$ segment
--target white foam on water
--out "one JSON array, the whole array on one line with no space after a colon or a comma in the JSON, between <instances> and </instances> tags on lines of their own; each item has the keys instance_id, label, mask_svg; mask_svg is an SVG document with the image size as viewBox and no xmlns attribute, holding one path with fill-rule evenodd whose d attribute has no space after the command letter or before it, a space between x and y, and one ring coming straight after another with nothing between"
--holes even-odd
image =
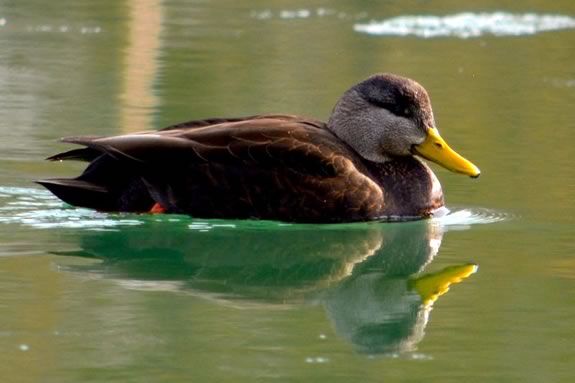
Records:
<instances>
[{"instance_id":1,"label":"white foam on water","mask_svg":"<svg viewBox=\"0 0 575 383\"><path fill-rule=\"evenodd\" d=\"M575 18L563 15L527 13L521 14L514 14L505 12L479 13L467 12L443 16L421 15L409 15L396 17L379 21L371 21L367 23L356 23L353 28L357 32L380 36L413 36L425 38L447 37L468 38L478 37L486 35L501 36L515 36L532 35L541 32L575 28Z\"/></svg>"}]
</instances>

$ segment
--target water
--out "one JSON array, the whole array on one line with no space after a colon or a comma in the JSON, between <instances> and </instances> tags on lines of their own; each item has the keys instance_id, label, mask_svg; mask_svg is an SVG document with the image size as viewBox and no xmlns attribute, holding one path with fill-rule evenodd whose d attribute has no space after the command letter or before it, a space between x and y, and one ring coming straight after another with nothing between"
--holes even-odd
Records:
<instances>
[{"instance_id":1,"label":"water","mask_svg":"<svg viewBox=\"0 0 575 383\"><path fill-rule=\"evenodd\" d=\"M255 381L518 381L570 382L575 371L571 349L575 300L573 132L575 117L574 31L569 23L575 16L575 8L569 1L512 3L485 1L463 6L455 1L362 3L333 2L175 2L134 0L88 4L64 1L53 7L39 1L0 3L0 307L4 308L0 317L0 374L6 382ZM82 165L44 162L43 158L68 147L55 139L72 134L113 134L156 128L193 118L277 112L302 114L325 119L337 98L348 86L376 71L396 72L419 80L429 91L440 131L450 144L482 169L481 179L473 180L434 167L445 191L450 213L434 220L395 224L303 225L248 221L200 220L182 216L104 214L66 206L32 183L33 179L76 174ZM363 33L358 26L390 25L395 33ZM503 28L496 18L505 15Z\"/></svg>"}]
</instances>

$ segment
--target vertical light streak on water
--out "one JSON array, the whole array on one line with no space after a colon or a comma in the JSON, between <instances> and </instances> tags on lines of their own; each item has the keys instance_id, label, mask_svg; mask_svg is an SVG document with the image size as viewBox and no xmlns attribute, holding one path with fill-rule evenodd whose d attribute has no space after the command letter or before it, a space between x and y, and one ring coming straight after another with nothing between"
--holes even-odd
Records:
<instances>
[{"instance_id":1,"label":"vertical light streak on water","mask_svg":"<svg viewBox=\"0 0 575 383\"><path fill-rule=\"evenodd\" d=\"M125 51L122 95L123 107L120 116L120 124L122 133L129 133L153 128L153 110L158 106L158 99L153 90L154 84L157 78L159 67L158 59L161 46L161 39L163 12L160 0L130 0L128 4L130 9L128 26L129 30L127 47Z\"/></svg>"}]
</instances>

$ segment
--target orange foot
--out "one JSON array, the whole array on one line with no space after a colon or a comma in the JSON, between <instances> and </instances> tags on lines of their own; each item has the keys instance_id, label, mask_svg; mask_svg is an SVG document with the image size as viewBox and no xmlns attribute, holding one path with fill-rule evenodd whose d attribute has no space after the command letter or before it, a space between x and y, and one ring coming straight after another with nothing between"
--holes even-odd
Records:
<instances>
[{"instance_id":1,"label":"orange foot","mask_svg":"<svg viewBox=\"0 0 575 383\"><path fill-rule=\"evenodd\" d=\"M159 203L155 203L149 211L149 213L154 214L162 214L166 212L166 209Z\"/></svg>"}]
</instances>

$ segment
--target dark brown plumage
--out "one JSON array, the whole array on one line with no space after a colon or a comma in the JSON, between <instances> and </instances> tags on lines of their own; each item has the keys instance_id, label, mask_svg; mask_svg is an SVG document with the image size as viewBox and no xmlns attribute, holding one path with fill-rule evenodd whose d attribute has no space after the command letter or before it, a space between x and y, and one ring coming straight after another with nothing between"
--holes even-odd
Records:
<instances>
[{"instance_id":1,"label":"dark brown plumage","mask_svg":"<svg viewBox=\"0 0 575 383\"><path fill-rule=\"evenodd\" d=\"M361 221L399 217L426 217L443 205L443 196L438 182L429 168L413 156L382 153L384 160L371 161L364 152L383 146L379 142L374 144L361 135L359 149L341 139L338 134L342 127L335 128L317 120L287 115L264 115L242 118L191 121L158 131L108 137L68 137L62 141L86 146L53 156L49 160L79 160L91 162L83 174L74 179L52 179L37 181L61 199L73 205L97 209L101 211L148 212L157 202L169 213L181 213L204 218L250 218L302 222L338 222ZM408 113L421 122L421 115L433 119L430 106L411 101L400 92L404 104L399 112L377 105L366 99L365 107L386 111L377 118L410 118L395 113ZM416 95L424 89L414 82L394 75L376 75L387 76L409 91L412 87ZM420 129L422 138L429 127L415 121L413 129ZM356 111L369 124L370 112ZM385 102L393 101L392 93L385 93ZM345 94L336 108L345 107ZM379 86L389 85L384 76ZM417 138L411 145L420 144L423 139ZM344 129L356 129L355 125Z\"/></svg>"}]
</instances>

